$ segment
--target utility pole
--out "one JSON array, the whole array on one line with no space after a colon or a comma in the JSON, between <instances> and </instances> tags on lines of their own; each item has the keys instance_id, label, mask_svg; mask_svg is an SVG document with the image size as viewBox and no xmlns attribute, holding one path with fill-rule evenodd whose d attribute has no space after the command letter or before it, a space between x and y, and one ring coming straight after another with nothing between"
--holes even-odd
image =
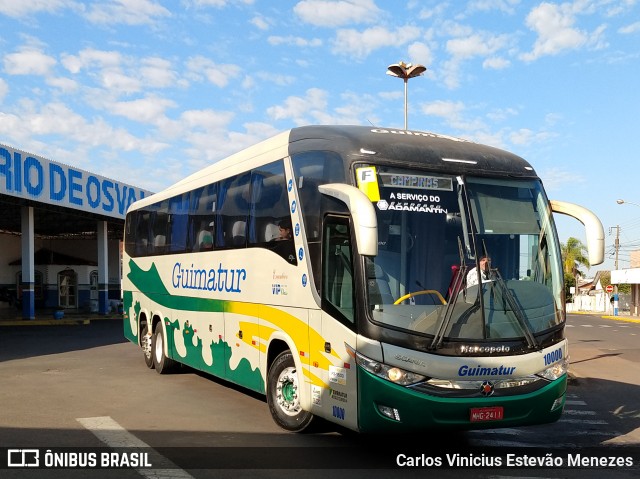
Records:
<instances>
[{"instance_id":1,"label":"utility pole","mask_svg":"<svg viewBox=\"0 0 640 479\"><path fill-rule=\"evenodd\" d=\"M615 228L616 230L616 235L614 244L615 252L615 270L618 270L619 245L619 241L620 227L618 224L617 226L610 228L610 233L611 235L611 230Z\"/></svg>"},{"instance_id":2,"label":"utility pole","mask_svg":"<svg viewBox=\"0 0 640 479\"><path fill-rule=\"evenodd\" d=\"M615 270L618 270L619 245L620 227L618 224L617 226L610 228L610 235L612 229L616 228L616 235L614 244L615 252ZM613 306L614 312L614 316L618 316L618 302L619 298L618 293L618 286L616 283L614 286L613 298L614 298Z\"/></svg>"}]
</instances>

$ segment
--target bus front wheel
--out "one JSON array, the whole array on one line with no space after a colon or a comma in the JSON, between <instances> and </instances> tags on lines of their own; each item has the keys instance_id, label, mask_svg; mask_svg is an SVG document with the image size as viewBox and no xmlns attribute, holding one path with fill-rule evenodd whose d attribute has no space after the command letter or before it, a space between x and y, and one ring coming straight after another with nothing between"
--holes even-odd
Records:
<instances>
[{"instance_id":1,"label":"bus front wheel","mask_svg":"<svg viewBox=\"0 0 640 479\"><path fill-rule=\"evenodd\" d=\"M162 324L157 324L153 335L152 346L153 363L156 371L160 374L165 374L170 372L174 368L176 363L165 355L164 350L164 334Z\"/></svg>"},{"instance_id":2,"label":"bus front wheel","mask_svg":"<svg viewBox=\"0 0 640 479\"><path fill-rule=\"evenodd\" d=\"M300 432L306 429L311 423L314 417L311 413L303 410L300 403L300 388L297 371L292 354L288 349L278 355L272 364L268 373L267 400L272 417L279 426L286 430L294 432Z\"/></svg>"}]
</instances>

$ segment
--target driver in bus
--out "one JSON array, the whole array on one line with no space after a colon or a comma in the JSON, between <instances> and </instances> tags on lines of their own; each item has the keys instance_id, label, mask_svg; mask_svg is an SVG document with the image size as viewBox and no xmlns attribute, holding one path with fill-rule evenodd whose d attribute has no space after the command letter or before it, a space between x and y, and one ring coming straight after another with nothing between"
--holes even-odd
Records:
<instances>
[{"instance_id":1,"label":"driver in bus","mask_svg":"<svg viewBox=\"0 0 640 479\"><path fill-rule=\"evenodd\" d=\"M279 234L272 241L279 241L288 240L292 239L292 230L291 223L290 219L286 218L278 222Z\"/></svg>"},{"instance_id":2,"label":"driver in bus","mask_svg":"<svg viewBox=\"0 0 640 479\"><path fill-rule=\"evenodd\" d=\"M480 275L483 284L491 281L490 275L490 271L491 259L488 255L484 255L479 258ZM467 288L478 284L478 271L476 267L472 267L468 273L466 279L466 284Z\"/></svg>"}]
</instances>

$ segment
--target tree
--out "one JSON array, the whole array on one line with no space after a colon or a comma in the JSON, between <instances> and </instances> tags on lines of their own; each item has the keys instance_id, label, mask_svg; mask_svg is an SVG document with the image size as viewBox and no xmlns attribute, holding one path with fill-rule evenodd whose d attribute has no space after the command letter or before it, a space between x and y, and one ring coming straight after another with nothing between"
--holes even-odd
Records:
<instances>
[{"instance_id":1,"label":"tree","mask_svg":"<svg viewBox=\"0 0 640 479\"><path fill-rule=\"evenodd\" d=\"M561 252L563 263L563 269L565 274L575 276L576 274L583 275L579 268L581 266L589 268L590 264L586 255L587 253L587 248L581 241L573 237L569 237L566 243L561 243Z\"/></svg>"},{"instance_id":2,"label":"tree","mask_svg":"<svg viewBox=\"0 0 640 479\"><path fill-rule=\"evenodd\" d=\"M583 276L584 274L580 271L579 267L583 266L589 268L590 264L586 255L587 253L587 248L581 241L573 237L569 237L566 243L561 243L561 252L565 277L570 277L574 279L574 283L577 291L577 276ZM570 287L568 283L565 279L565 289ZM566 290L567 297L570 295L569 290Z\"/></svg>"}]
</instances>

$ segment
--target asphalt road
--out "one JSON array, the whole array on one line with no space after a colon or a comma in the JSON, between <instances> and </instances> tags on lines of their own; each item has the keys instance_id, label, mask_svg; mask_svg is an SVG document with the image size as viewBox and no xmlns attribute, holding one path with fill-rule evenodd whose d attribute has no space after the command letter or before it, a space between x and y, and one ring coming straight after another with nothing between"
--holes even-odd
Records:
<instances>
[{"instance_id":1,"label":"asphalt road","mask_svg":"<svg viewBox=\"0 0 640 479\"><path fill-rule=\"evenodd\" d=\"M462 460L489 461L493 454L514 451L534 453L580 451L590 454L612 454L623 457L626 451L638 452L640 423L640 374L635 336L640 340L640 326L584 316L570 316L568 326L573 377L564 416L559 423L529 428L395 437L364 437L327 427L323 433L299 435L283 432L272 422L264 398L185 368L177 374L161 376L145 367L140 350L123 339L120 321L95 321L88 325L54 327L0 328L0 448L69 448L64 451L93 450L100 452L120 447L137 447L153 453L154 470L171 459L167 469L171 474L144 477L266 477L303 472L306 476L327 478L327 471L305 468L306 463L332 468L331 476L354 477L353 465L372 462L373 469L366 471L366 477L387 477L391 474L423 475L425 467L393 468L397 453L437 455L437 451L465 451ZM602 469L501 468L486 464L473 474L482 477L602 477ZM61 477L87 477L87 470L26 470L13 468L0 471L2 477ZM91 470L91 477L140 477L146 470L145 469ZM607 475L624 478L640 475L638 460L633 466L607 470ZM460 477L461 471L471 472L471 468L438 469L439 477ZM265 464L280 471L246 469ZM361 463L347 455L367 452Z\"/></svg>"}]
</instances>

